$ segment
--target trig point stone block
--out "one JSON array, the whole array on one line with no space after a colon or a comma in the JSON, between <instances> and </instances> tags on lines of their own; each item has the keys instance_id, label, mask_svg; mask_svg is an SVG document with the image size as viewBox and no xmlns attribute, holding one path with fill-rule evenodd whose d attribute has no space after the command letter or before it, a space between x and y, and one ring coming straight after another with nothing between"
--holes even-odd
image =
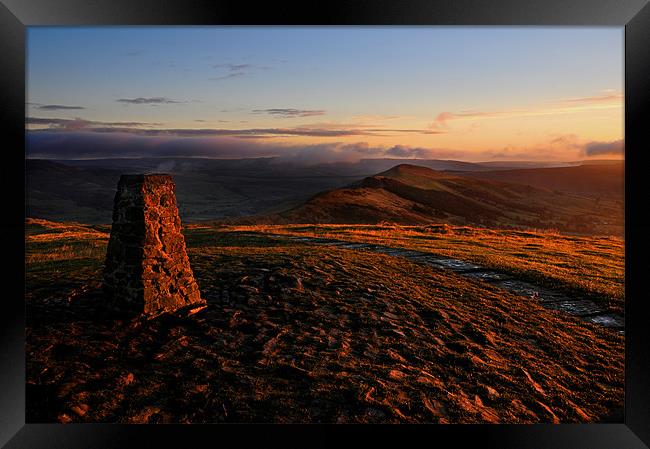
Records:
<instances>
[{"instance_id":1,"label":"trig point stone block","mask_svg":"<svg viewBox=\"0 0 650 449\"><path fill-rule=\"evenodd\" d=\"M115 310L140 313L151 317L181 309L192 313L205 307L205 302L200 296L200 292L192 272L187 254L175 197L175 185L170 175L160 174L143 175L121 175L114 202L113 220L104 269L104 287L109 307Z\"/></svg>"}]
</instances>

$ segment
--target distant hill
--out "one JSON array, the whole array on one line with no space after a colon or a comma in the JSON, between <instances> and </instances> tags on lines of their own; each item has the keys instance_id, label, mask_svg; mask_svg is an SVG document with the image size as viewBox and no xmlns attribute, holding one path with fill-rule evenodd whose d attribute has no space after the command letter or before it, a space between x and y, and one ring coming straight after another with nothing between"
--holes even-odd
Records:
<instances>
[{"instance_id":1,"label":"distant hill","mask_svg":"<svg viewBox=\"0 0 650 449\"><path fill-rule=\"evenodd\" d=\"M26 217L44 218L65 221L81 221L87 223L110 223L112 214L113 201L120 176L120 171L94 167L88 168L80 168L45 160L28 160L26 162Z\"/></svg>"},{"instance_id":2,"label":"distant hill","mask_svg":"<svg viewBox=\"0 0 650 449\"><path fill-rule=\"evenodd\" d=\"M622 233L623 225L622 203L608 199L600 200L519 184L480 179L457 175L408 164L401 164L381 173L364 179L347 187L320 193L299 206L278 214L252 218L242 222L273 223L370 223L390 222L412 225L445 222L455 224L468 224L493 227L551 228L573 232L616 234Z\"/></svg>"},{"instance_id":3,"label":"distant hill","mask_svg":"<svg viewBox=\"0 0 650 449\"><path fill-rule=\"evenodd\" d=\"M368 158L353 162L338 162L319 164L310 167L311 170L334 170L341 173L363 176L369 176L389 169L402 163L411 163L420 166L442 171L452 170L457 171L465 171L469 172L487 170L491 170L493 168L479 164L468 162L452 160L425 159L409 160L393 158Z\"/></svg>"},{"instance_id":4,"label":"distant hill","mask_svg":"<svg viewBox=\"0 0 650 449\"><path fill-rule=\"evenodd\" d=\"M277 212L302 203L320 191L340 187L361 179L362 175L344 173L335 168L317 170L280 163L272 158L258 158L225 160L190 158L143 158L131 159L118 159L57 161L26 159L26 208L28 217L60 221L77 221L91 224L111 222L114 195L121 174L144 173L170 173L175 180L179 212L183 221L190 221L244 216L255 214Z\"/></svg>"},{"instance_id":5,"label":"distant hill","mask_svg":"<svg viewBox=\"0 0 650 449\"><path fill-rule=\"evenodd\" d=\"M474 164L481 167L481 171L490 170L507 170L514 169L537 168L546 168L563 167L574 166L584 164L580 161L572 162L557 162L535 161L490 161L488 162L478 162Z\"/></svg>"},{"instance_id":6,"label":"distant hill","mask_svg":"<svg viewBox=\"0 0 650 449\"><path fill-rule=\"evenodd\" d=\"M457 172L456 174L475 178L515 183L548 189L578 194L596 198L601 197L623 200L624 192L624 161L592 161L596 163L586 163L582 165L569 167L541 168L520 169L478 172L474 171Z\"/></svg>"},{"instance_id":7,"label":"distant hill","mask_svg":"<svg viewBox=\"0 0 650 449\"><path fill-rule=\"evenodd\" d=\"M190 221L265 214L281 211L303 203L312 196L322 191L341 187L390 168L400 163L401 159L364 159L353 162L340 162L306 165L287 158L269 157L228 159L162 157L156 158L119 158L68 160L48 160L26 159L27 191L27 214L31 217L62 221L72 220L87 223L110 223L112 213L112 203L119 176L123 174L159 172L172 174L176 183L179 210L182 220ZM466 172L487 169L479 165L459 160L418 160L418 164L439 170L454 170Z\"/></svg>"},{"instance_id":8,"label":"distant hill","mask_svg":"<svg viewBox=\"0 0 650 449\"><path fill-rule=\"evenodd\" d=\"M484 165L456 161L434 160L417 160L419 169L407 164L400 165L400 159L366 159L355 162L301 166L275 158L258 158L225 160L193 158L138 158L130 159L79 160L74 161L26 160L27 189L26 194L27 216L59 221L75 221L92 224L110 223L116 186L121 174L160 172L172 174L176 183L179 211L183 221L210 220L274 220L284 224L289 220L308 221L369 223L383 221L418 223L437 221L505 226L554 227L565 229L609 229L622 219L621 197L623 181L622 162L573 167L496 170L494 165L488 171ZM563 196L554 190L569 192Z\"/></svg>"}]
</instances>

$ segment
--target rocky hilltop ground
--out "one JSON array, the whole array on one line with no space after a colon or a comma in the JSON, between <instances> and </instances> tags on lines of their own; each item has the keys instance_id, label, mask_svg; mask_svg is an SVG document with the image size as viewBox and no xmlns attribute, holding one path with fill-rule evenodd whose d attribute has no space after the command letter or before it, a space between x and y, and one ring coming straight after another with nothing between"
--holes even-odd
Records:
<instances>
[{"instance_id":1,"label":"rocky hilltop ground","mask_svg":"<svg viewBox=\"0 0 650 449\"><path fill-rule=\"evenodd\" d=\"M509 423L622 421L624 374L624 338L620 332L541 305L535 297L522 297L488 284L400 257L332 245L315 245L273 235L331 235L359 241L373 241L481 262L515 276L526 274L539 283L600 298L604 307L616 308L622 302L623 248L621 239L581 237L472 228L383 226L226 228L203 225L187 225L184 230L191 266L208 309L187 318L163 316L153 320L135 320L104 313L99 292L109 227L29 220L26 229L27 294L26 298L27 422L124 422L131 423L220 422ZM584 271L593 274L590 282L582 284ZM546 270L554 262L559 270Z\"/></svg>"}]
</instances>

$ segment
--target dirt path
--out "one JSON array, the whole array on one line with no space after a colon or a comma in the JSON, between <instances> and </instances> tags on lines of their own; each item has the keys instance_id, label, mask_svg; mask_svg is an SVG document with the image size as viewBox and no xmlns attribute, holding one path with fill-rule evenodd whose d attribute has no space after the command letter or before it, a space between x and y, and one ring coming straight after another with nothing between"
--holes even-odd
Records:
<instances>
[{"instance_id":1,"label":"dirt path","mask_svg":"<svg viewBox=\"0 0 650 449\"><path fill-rule=\"evenodd\" d=\"M334 246L349 249L372 251L396 257L403 257L420 264L426 265L449 271L461 276L489 283L516 295L535 298L545 307L550 309L559 310L578 317L586 321L607 327L624 335L624 318L620 315L609 313L592 301L584 298L571 298L559 291L536 285L501 272L475 264L456 259L436 255L431 253L367 243L349 242L340 240L310 237L304 237L270 233L270 237L289 239L306 243Z\"/></svg>"}]
</instances>

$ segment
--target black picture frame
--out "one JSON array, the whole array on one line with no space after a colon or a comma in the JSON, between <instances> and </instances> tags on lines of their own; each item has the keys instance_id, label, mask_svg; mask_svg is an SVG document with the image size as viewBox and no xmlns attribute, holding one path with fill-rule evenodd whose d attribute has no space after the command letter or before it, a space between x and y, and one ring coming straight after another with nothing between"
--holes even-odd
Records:
<instances>
[{"instance_id":1,"label":"black picture frame","mask_svg":"<svg viewBox=\"0 0 650 449\"><path fill-rule=\"evenodd\" d=\"M0 181L3 217L0 221L0 246L5 264L0 273L2 284L0 319L0 385L1 390L0 443L8 448L192 447L259 444L287 447L329 447L355 441L371 444L420 444L462 447L493 447L501 449L544 448L637 449L650 447L650 328L647 324L647 289L643 283L650 265L644 256L650 253L650 220L644 214L650 189L646 186L647 154L650 150L645 123L650 114L650 7L647 0L501 0L497 1L465 0L355 0L297 4L268 2L257 5L229 0L210 1L204 0L2 0L0 7L0 52L1 56L0 119L5 143L0 166ZM304 425L199 425L25 424L24 284L25 162L24 154L25 134L25 27L40 25L173 25L553 25L625 27L625 52L626 234L626 341L625 416L622 424L366 426Z\"/></svg>"}]
</instances>

